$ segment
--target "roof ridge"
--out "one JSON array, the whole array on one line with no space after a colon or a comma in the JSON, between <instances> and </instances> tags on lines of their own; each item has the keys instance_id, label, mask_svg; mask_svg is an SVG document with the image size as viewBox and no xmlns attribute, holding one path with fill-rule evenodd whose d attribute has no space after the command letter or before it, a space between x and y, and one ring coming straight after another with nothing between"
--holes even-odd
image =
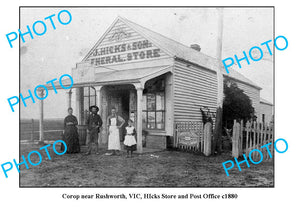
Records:
<instances>
[{"instance_id":1,"label":"roof ridge","mask_svg":"<svg viewBox=\"0 0 300 213\"><path fill-rule=\"evenodd\" d=\"M188 46L182 43L150 29L118 15L114 22L114 23L120 20L131 27L137 31L143 31L139 34L145 34L144 36L148 37L156 43L156 45L160 46L171 55L182 59L199 65L216 72L218 71L216 67L223 60L218 60L217 58L196 50L195 50ZM232 68L228 68L232 73L232 75L228 74L223 65L221 70L223 75L232 78L250 85L257 88L262 89L262 88L239 72ZM163 39L166 42L170 43L164 43ZM188 55L188 53L189 52L192 54ZM176 52L177 50L181 52ZM174 49L175 45L175 51ZM172 50L173 47L173 51Z\"/></svg>"},{"instance_id":2,"label":"roof ridge","mask_svg":"<svg viewBox=\"0 0 300 213\"><path fill-rule=\"evenodd\" d=\"M204 53L193 49L188 46L173 39L159 33L143 26L131 21L132 20L125 19L127 18L119 17L123 20L130 23L131 24L136 25L146 30L163 37L164 38L170 41L180 45L187 49L189 51L194 51L195 54L198 54L207 57L211 60L214 60L216 64L217 63L221 63L221 60L218 60L217 58ZM227 76L234 79L247 83L251 83L252 85L261 89L258 85L248 78L246 77L242 74L235 70L236 69L230 68L231 73L232 72L237 73L237 75L241 75L243 79L244 78L250 82L245 82L245 81L236 77L228 75L227 74L225 70L224 66L222 66L222 71L223 75ZM158 40L156 39L154 38L154 40ZM216 69L215 71L217 71Z\"/></svg>"},{"instance_id":3,"label":"roof ridge","mask_svg":"<svg viewBox=\"0 0 300 213\"><path fill-rule=\"evenodd\" d=\"M153 33L163 37L166 39L171 40L171 41L176 43L182 46L183 46L188 49L196 52L209 57L216 59L216 58L213 57L206 54L202 52L196 51L198 50L193 49L186 45L180 42L166 36L158 32L152 30L143 26L132 21L125 18L121 17L121 19L124 19L132 24L136 25Z\"/></svg>"}]
</instances>

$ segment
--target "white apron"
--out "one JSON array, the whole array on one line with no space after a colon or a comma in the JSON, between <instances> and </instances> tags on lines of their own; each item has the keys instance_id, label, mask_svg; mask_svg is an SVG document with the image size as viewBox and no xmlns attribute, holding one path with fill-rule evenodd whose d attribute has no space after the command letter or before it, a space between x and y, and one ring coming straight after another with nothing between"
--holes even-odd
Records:
<instances>
[{"instance_id":1,"label":"white apron","mask_svg":"<svg viewBox=\"0 0 300 213\"><path fill-rule=\"evenodd\" d=\"M135 136L130 134L133 134L134 130L134 127L128 127L130 126L126 127L126 134L124 142L124 145L129 146L131 146L137 144L135 138Z\"/></svg>"},{"instance_id":2,"label":"white apron","mask_svg":"<svg viewBox=\"0 0 300 213\"><path fill-rule=\"evenodd\" d=\"M109 129L108 146L108 150L121 150L120 144L119 129L117 127L117 119L115 118L111 118L111 126L110 124Z\"/></svg>"}]
</instances>

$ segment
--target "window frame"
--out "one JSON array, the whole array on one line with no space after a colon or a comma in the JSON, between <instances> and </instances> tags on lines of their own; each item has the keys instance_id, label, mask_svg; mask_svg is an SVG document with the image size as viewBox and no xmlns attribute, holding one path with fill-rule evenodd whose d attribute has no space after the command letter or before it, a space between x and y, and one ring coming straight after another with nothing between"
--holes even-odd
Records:
<instances>
[{"instance_id":1,"label":"window frame","mask_svg":"<svg viewBox=\"0 0 300 213\"><path fill-rule=\"evenodd\" d=\"M166 102L165 89L162 91L158 91L146 92L146 93L142 95L144 95L146 96L145 101L146 99L146 110L143 109L142 112L143 113L145 112L146 113L145 128L147 130L155 130L164 131L165 129L165 120L166 106ZM153 110L148 110L148 94L154 94L155 98L155 109ZM159 110L157 110L157 95L158 93L162 93L164 97L163 98L164 103L163 104L163 109ZM154 128L148 128L149 120L148 113L150 112L154 112ZM162 122L163 128L157 128L157 112L161 112L162 114ZM151 123L153 123L152 121Z\"/></svg>"},{"instance_id":2,"label":"window frame","mask_svg":"<svg viewBox=\"0 0 300 213\"><path fill-rule=\"evenodd\" d=\"M94 102L96 106L97 97L96 90L93 86L88 86L85 88L88 88L88 92L87 96L83 90L83 101L85 101L85 97L88 97L88 103L87 107L88 106L87 110L89 110L89 108L91 105L91 98L94 98ZM94 91L94 95L91 95L91 89L95 90ZM85 107L85 102L84 105Z\"/></svg>"}]
</instances>

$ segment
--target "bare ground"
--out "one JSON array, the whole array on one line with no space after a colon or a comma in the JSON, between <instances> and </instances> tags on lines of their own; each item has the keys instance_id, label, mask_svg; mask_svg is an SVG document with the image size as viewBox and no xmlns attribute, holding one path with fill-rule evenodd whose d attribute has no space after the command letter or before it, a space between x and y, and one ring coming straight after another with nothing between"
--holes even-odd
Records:
<instances>
[{"instance_id":1,"label":"bare ground","mask_svg":"<svg viewBox=\"0 0 300 213\"><path fill-rule=\"evenodd\" d=\"M229 171L230 177L226 176L222 163L228 160L233 160L229 153L224 153L218 156L206 157L204 155L175 151L164 151L139 155L135 153L133 158L125 158L126 154L122 152L117 156L108 156L104 155L106 151L102 149L99 156L94 154L86 156L81 153L77 154L66 154L59 156L54 153L51 145L48 149L52 160L49 160L45 151L39 151L42 155L43 159L40 165L33 167L30 163L28 171L23 164L20 167L21 171L20 176L20 187L258 187L273 187L274 183L273 162L263 162L257 165L250 164L250 169L244 163L240 172L236 166ZM43 145L29 144L22 144L20 147L20 154L24 155L26 159L29 152L39 149ZM38 158L36 154L31 155L31 162L38 162Z\"/></svg>"}]
</instances>

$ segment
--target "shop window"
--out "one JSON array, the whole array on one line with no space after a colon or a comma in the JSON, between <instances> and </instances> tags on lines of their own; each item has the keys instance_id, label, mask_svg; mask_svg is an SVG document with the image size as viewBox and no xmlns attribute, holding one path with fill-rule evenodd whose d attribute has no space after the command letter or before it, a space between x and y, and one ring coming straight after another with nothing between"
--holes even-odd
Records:
<instances>
[{"instance_id":1,"label":"shop window","mask_svg":"<svg viewBox=\"0 0 300 213\"><path fill-rule=\"evenodd\" d=\"M84 103L83 102L84 108L84 116L85 118L84 117L85 121L87 116L89 113L89 107L95 105L96 105L96 89L94 87L90 86L91 87L84 87L83 99Z\"/></svg>"},{"instance_id":2,"label":"shop window","mask_svg":"<svg viewBox=\"0 0 300 213\"><path fill-rule=\"evenodd\" d=\"M165 127L165 97L164 80L163 78L161 79L154 79L148 82L147 83L144 91L143 98L143 113L142 117L143 121L143 129L164 129Z\"/></svg>"}]
</instances>

